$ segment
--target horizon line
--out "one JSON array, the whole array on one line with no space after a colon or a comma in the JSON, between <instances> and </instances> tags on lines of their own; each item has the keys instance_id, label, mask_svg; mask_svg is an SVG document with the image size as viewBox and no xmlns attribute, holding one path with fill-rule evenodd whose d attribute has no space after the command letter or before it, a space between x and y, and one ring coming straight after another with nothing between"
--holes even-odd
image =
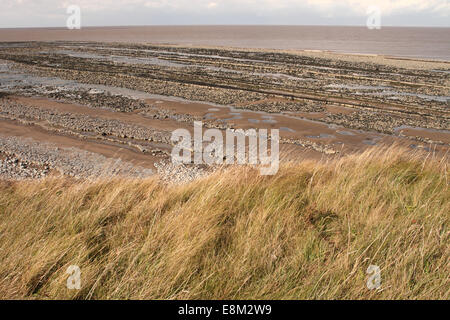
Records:
<instances>
[{"instance_id":1,"label":"horizon line","mask_svg":"<svg viewBox=\"0 0 450 320\"><path fill-rule=\"evenodd\" d=\"M366 26L362 24L360 25L333 25L311 24L300 25L290 24L153 24L155 25L149 24L145 25L90 25L82 26L81 29L88 28L107 28L114 27L118 28L141 27L215 27L213 26L222 27L355 27L366 28ZM70 30L65 26L20 26L16 27L0 27L0 29L65 29ZM411 25L404 25L400 26L394 25L386 25L381 28L450 28L450 26L433 26Z\"/></svg>"}]
</instances>

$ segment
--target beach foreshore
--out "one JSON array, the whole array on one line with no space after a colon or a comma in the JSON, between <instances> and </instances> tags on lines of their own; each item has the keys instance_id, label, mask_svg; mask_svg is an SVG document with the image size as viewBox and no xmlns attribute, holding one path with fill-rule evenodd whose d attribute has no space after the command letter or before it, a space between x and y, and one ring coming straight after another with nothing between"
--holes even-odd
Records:
<instances>
[{"instance_id":1,"label":"beach foreshore","mask_svg":"<svg viewBox=\"0 0 450 320\"><path fill-rule=\"evenodd\" d=\"M446 155L450 146L449 108L450 92L450 62L374 55L352 55L320 51L303 51L150 44L83 42L0 42L0 176L7 179L40 178L54 173L78 177L119 175L145 177L158 172L166 176L171 175L170 153L172 148L171 133L180 128L193 132L193 121L203 121L206 128L231 129L279 129L281 137L281 158L285 161L304 159L325 159L362 151L378 146L395 144L417 152ZM187 181L213 169L192 164L186 166L179 172L189 172Z\"/></svg>"}]
</instances>

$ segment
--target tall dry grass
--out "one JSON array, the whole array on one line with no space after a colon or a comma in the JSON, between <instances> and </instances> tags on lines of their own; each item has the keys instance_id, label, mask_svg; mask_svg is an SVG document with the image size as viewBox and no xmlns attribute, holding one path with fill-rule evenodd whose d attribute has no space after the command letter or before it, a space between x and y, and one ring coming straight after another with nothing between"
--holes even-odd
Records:
<instances>
[{"instance_id":1,"label":"tall dry grass","mask_svg":"<svg viewBox=\"0 0 450 320\"><path fill-rule=\"evenodd\" d=\"M184 185L165 186L156 179L138 180L119 179L81 182L69 179L49 178L39 182L0 182L0 294L2 298L139 299L449 299L449 223L450 201L448 160L415 156L394 148L378 149L326 162L309 161L281 166L278 175L264 177L252 168L236 167L219 172L207 178ZM380 290L368 291L366 269L370 264L380 266L382 282ZM80 265L82 290L69 290L66 286L68 265Z\"/></svg>"}]
</instances>

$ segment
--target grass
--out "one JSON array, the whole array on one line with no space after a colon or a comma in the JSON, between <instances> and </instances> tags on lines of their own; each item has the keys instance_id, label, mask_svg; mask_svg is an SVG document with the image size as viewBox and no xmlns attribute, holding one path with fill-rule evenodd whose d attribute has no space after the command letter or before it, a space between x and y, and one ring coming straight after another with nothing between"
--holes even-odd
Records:
<instances>
[{"instance_id":1,"label":"grass","mask_svg":"<svg viewBox=\"0 0 450 320\"><path fill-rule=\"evenodd\" d=\"M448 160L430 156L425 159L394 148L374 150L325 162L305 161L283 165L276 176L260 176L257 170L247 167L233 167L189 184L166 186L155 178L144 180L115 179L99 181L81 181L59 178L48 178L41 181L15 182L0 182L0 293L2 298L61 299L449 299L449 234L448 229L450 204ZM81 269L81 290L69 290L66 286L68 265L78 265ZM381 269L381 289L369 290L366 286L368 265L378 265Z\"/></svg>"}]
</instances>

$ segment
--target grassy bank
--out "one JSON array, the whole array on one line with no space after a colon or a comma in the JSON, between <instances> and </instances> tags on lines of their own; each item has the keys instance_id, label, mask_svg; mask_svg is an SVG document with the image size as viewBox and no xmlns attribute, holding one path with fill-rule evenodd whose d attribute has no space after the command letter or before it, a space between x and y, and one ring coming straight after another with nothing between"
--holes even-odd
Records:
<instances>
[{"instance_id":1,"label":"grassy bank","mask_svg":"<svg viewBox=\"0 0 450 320\"><path fill-rule=\"evenodd\" d=\"M189 184L176 186L165 186L156 179L140 180L79 181L51 178L38 182L0 182L0 294L1 298L53 298L102 299L116 298L147 299L350 299L412 299L449 299L449 224L450 201L447 161L429 156L426 160L392 149L380 149L324 163L309 161L283 166L276 176L261 177L255 169L241 167L233 168ZM68 265L78 265L81 269L81 290L68 290L66 286ZM366 289L368 265L378 265L381 269L381 288L373 291Z\"/></svg>"}]
</instances>

